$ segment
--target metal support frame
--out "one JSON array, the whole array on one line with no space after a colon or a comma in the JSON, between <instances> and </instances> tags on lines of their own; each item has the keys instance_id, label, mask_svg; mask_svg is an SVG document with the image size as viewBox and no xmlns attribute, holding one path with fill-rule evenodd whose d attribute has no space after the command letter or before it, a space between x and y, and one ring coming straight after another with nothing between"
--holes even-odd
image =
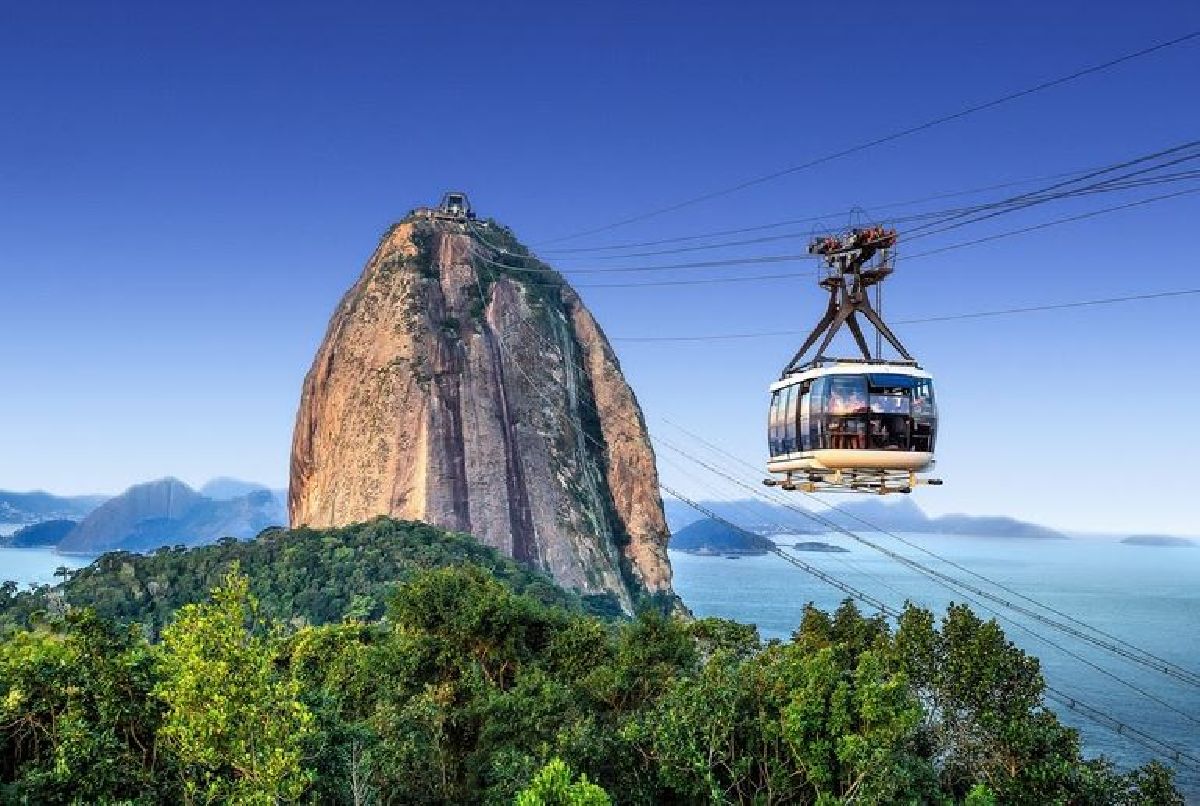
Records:
<instances>
[{"instance_id":1,"label":"metal support frame","mask_svg":"<svg viewBox=\"0 0 1200 806\"><path fill-rule=\"evenodd\" d=\"M825 253L825 261L830 272L818 283L830 293L828 306L821 319L783 370L783 378L803 368L831 360L826 351L843 325L848 328L864 360L871 362L882 360L880 336L906 361L913 362L913 357L871 304L869 289L879 286L892 271L893 255L889 247L879 248L869 245ZM873 352L859 320L859 314L875 329L877 346ZM812 358L806 361L805 356L820 341ZM879 259L868 265L876 255Z\"/></svg>"},{"instance_id":2,"label":"metal support frame","mask_svg":"<svg viewBox=\"0 0 1200 806\"><path fill-rule=\"evenodd\" d=\"M830 471L788 471L783 479L768 478L763 482L766 486L777 487L785 491L799 491L811 493L871 493L882 495L897 493L908 494L920 485L941 486L943 482L939 479L919 476L916 471L900 470L834 470Z\"/></svg>"}]
</instances>

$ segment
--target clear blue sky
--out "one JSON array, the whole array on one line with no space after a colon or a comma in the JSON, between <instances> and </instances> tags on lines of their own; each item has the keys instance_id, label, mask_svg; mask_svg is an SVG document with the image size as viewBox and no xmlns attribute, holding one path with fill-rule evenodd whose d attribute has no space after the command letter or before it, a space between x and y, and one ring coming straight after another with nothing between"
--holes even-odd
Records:
<instances>
[{"instance_id":1,"label":"clear blue sky","mask_svg":"<svg viewBox=\"0 0 1200 806\"><path fill-rule=\"evenodd\" d=\"M168 473L193 483L228 474L283 486L299 386L334 306L389 223L450 187L467 189L481 213L503 220L532 245L785 167L1199 28L1200 5L1154 0L1137 3L506 3L336 4L5 3L0 13L0 488L109 493ZM1200 377L1193 368L1200 299L1191 297L1069 312L905 327L900 333L938 379L943 422L939 471L948 486L919 493L929 511L1009 514L1076 529L1198 531L1191 461L1199 448ZM963 120L728 197L577 242L600 243L666 237L875 205L1107 163L1194 138L1200 133L1200 43L1193 42ZM889 314L900 318L1200 286L1193 242L1200 197L1189 197L902 265L886 298ZM655 431L666 416L756 460L763 454L765 389L795 346L788 337L745 341L616 345ZM807 328L823 305L810 279L631 290L580 288L611 337ZM1135 198L1137 194L1066 204L943 237L941 244ZM799 251L800 240L739 248L742 255ZM703 277L783 271L786 267L710 269ZM597 261L563 260L566 271Z\"/></svg>"}]
</instances>

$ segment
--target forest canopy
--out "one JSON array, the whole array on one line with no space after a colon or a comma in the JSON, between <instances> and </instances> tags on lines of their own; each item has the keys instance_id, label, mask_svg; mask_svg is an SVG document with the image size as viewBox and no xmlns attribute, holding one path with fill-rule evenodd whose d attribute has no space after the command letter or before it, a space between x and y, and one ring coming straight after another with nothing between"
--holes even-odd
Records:
<instances>
[{"instance_id":1,"label":"forest canopy","mask_svg":"<svg viewBox=\"0 0 1200 806\"><path fill-rule=\"evenodd\" d=\"M648 607L631 619L596 614L576 597L465 538L420 525L380 520L347 529L266 534L254 542L137 557L111 554L55 590L5 594L6 633L0 647L0 802L479 803L1003 803L1180 804L1169 769L1154 763L1124 774L1102 759L1083 759L1078 735L1044 707L1040 664L1008 641L998 626L957 605L940 615L909 606L896 624L861 613L850 601L831 614L809 607L791 640L762 642L752 627L718 619L686 620Z\"/></svg>"}]
</instances>

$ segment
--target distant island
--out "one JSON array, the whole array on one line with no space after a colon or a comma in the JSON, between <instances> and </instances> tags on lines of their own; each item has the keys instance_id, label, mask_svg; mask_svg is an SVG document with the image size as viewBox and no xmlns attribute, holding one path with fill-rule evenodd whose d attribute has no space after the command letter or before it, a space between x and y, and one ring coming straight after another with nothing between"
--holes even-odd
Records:
<instances>
[{"instance_id":1,"label":"distant island","mask_svg":"<svg viewBox=\"0 0 1200 806\"><path fill-rule=\"evenodd\" d=\"M670 540L669 548L692 554L736 556L747 555L763 555L775 549L775 545L771 540L748 531L731 528L721 521L711 518L706 518L689 525L675 533Z\"/></svg>"},{"instance_id":2,"label":"distant island","mask_svg":"<svg viewBox=\"0 0 1200 806\"><path fill-rule=\"evenodd\" d=\"M1197 542L1190 538L1166 535L1145 534L1141 535L1135 535L1121 539L1121 543L1130 545L1164 547L1197 547Z\"/></svg>"},{"instance_id":3,"label":"distant island","mask_svg":"<svg viewBox=\"0 0 1200 806\"><path fill-rule=\"evenodd\" d=\"M712 518L704 518L681 529L672 536L669 548L691 554L710 556L723 556L732 559L748 555L763 555L777 549L776 544L768 538L753 532L732 528L722 521ZM846 553L847 548L819 541L803 541L790 545L793 550L803 552Z\"/></svg>"},{"instance_id":4,"label":"distant island","mask_svg":"<svg viewBox=\"0 0 1200 806\"><path fill-rule=\"evenodd\" d=\"M795 551L810 552L847 553L850 551L844 547L816 541L796 542L792 547Z\"/></svg>"},{"instance_id":5,"label":"distant island","mask_svg":"<svg viewBox=\"0 0 1200 806\"><path fill-rule=\"evenodd\" d=\"M0 538L0 546L15 548L27 548L55 546L68 534L74 529L77 524L75 520L57 519L32 524L24 527L4 538Z\"/></svg>"},{"instance_id":6,"label":"distant island","mask_svg":"<svg viewBox=\"0 0 1200 806\"><path fill-rule=\"evenodd\" d=\"M862 500L854 500L840 503L836 510L819 510L814 513L852 530L863 529L867 524L898 532L960 536L1035 539L1067 539L1067 535L1054 529L1009 517L954 514L932 517L927 514L910 498L886 502L875 496ZM705 508L761 535L781 536L822 535L831 531L821 520L807 518L800 512L782 505L747 499L743 500L700 502ZM669 524L673 530L681 531L698 520L695 512L681 502L667 500L664 504Z\"/></svg>"}]
</instances>

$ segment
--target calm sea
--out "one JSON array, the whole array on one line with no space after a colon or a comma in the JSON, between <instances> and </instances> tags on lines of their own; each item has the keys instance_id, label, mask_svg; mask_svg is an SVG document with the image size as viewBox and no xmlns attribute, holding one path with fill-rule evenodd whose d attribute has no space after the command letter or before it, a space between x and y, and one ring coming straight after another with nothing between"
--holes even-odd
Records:
<instances>
[{"instance_id":1,"label":"calm sea","mask_svg":"<svg viewBox=\"0 0 1200 806\"><path fill-rule=\"evenodd\" d=\"M78 555L62 555L49 548L0 548L0 581L13 580L19 583L23 588L32 583L42 584L55 582L54 571L61 566L74 569L88 564L92 558Z\"/></svg>"},{"instance_id":2,"label":"calm sea","mask_svg":"<svg viewBox=\"0 0 1200 806\"><path fill-rule=\"evenodd\" d=\"M1096 539L1062 541L907 535L908 539L1025 594L1187 668L1200 671L1200 549L1132 546ZM1000 619L1011 639L1040 658L1049 683L1084 702L1173 745L1200 756L1200 725L1148 699L1019 628L1021 624L1200 720L1200 692L1067 636L1052 633L1023 617ZM844 596L773 555L730 559L671 553L677 591L696 615L725 617L757 625L764 638L786 638L797 625L807 601L832 610ZM820 539L850 549L846 554L802 553L801 559L897 607L906 599L939 610L956 598L943 588L864 546L832 534ZM21 582L53 582L57 566L79 567L87 558L60 555L48 549L0 549L0 578ZM1081 730L1088 753L1106 755L1125 768L1152 757L1139 746L1062 708L1061 719ZM953 575L961 573L887 537L872 534L871 539ZM1200 804L1200 775L1181 769L1178 781L1192 803Z\"/></svg>"},{"instance_id":3,"label":"calm sea","mask_svg":"<svg viewBox=\"0 0 1200 806\"><path fill-rule=\"evenodd\" d=\"M1200 549L1134 546L1101 539L1046 540L904 535L908 540L1183 667L1200 672ZM1010 639L1041 659L1048 684L1192 755L1200 755L1200 724L1147 698L1042 640L1040 635L1150 693L1195 719L1200 719L1200 691L1019 616L999 618ZM845 595L772 555L731 559L670 553L677 591L696 615L725 617L757 625L764 638L786 638L797 626L807 601L829 610L836 607ZM835 534L819 539L849 549L849 553L800 553L802 560L895 607L907 600L937 610L963 598L867 547ZM1123 768L1144 762L1153 756L1125 738L1060 707L1062 721L1080 729L1088 754L1104 754ZM871 534L868 539L958 578L963 574L889 537ZM1180 768L1178 780L1190 803L1200 804L1200 774ZM815 538L777 538L782 545ZM986 583L970 579L978 588L989 589Z\"/></svg>"}]
</instances>

